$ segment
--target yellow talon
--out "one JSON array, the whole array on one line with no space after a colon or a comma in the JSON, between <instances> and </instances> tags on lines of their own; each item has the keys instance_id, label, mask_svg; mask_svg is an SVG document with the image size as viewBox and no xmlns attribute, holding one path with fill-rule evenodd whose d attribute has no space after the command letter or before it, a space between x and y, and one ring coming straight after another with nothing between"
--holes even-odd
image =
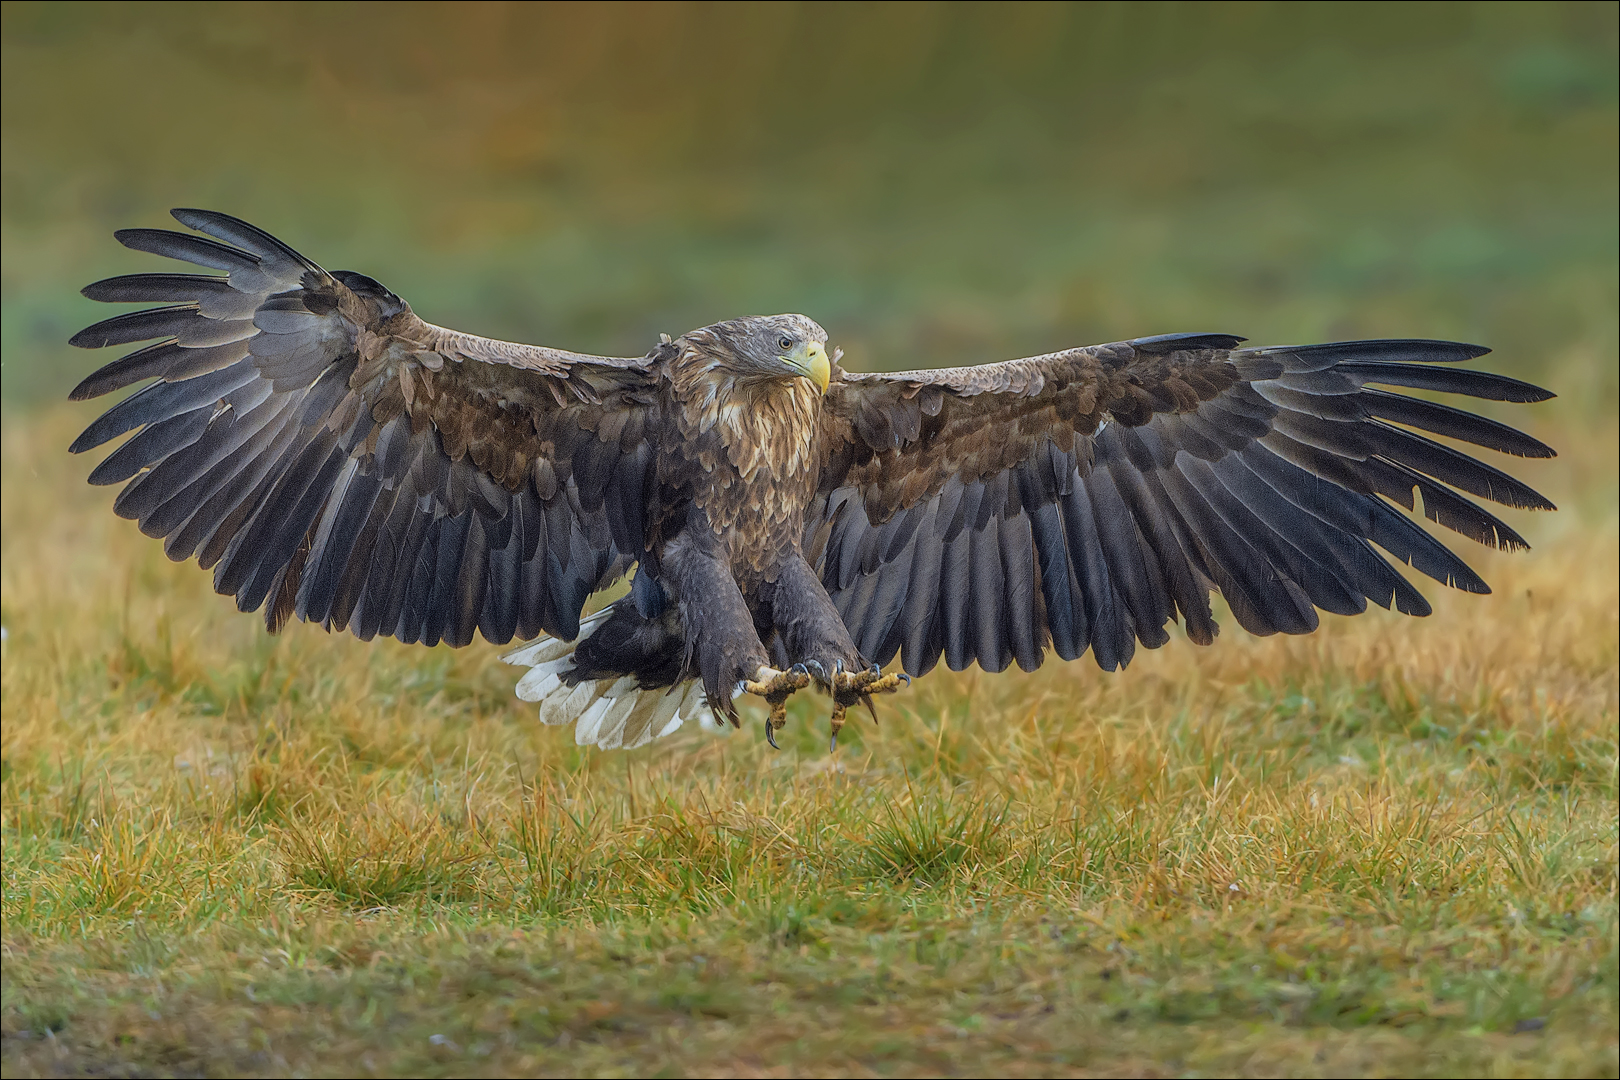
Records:
<instances>
[{"instance_id":1,"label":"yellow talon","mask_svg":"<svg viewBox=\"0 0 1620 1080\"><path fill-rule=\"evenodd\" d=\"M766 722L767 739L772 748L779 749L773 733L786 725L786 702L793 693L810 685L810 676L804 665L797 665L788 671L778 671L767 666L761 666L756 673L756 679L742 683L744 691L764 698L770 707L770 712Z\"/></svg>"},{"instance_id":2,"label":"yellow talon","mask_svg":"<svg viewBox=\"0 0 1620 1080\"><path fill-rule=\"evenodd\" d=\"M836 750L838 734L845 723L847 707L858 702L864 703L872 713L875 723L877 718L872 699L873 694L894 692L902 685L910 685L911 678L902 672L885 674L875 665L866 671L848 672L840 669L833 675L834 708L832 712L830 750Z\"/></svg>"},{"instance_id":3,"label":"yellow talon","mask_svg":"<svg viewBox=\"0 0 1620 1080\"><path fill-rule=\"evenodd\" d=\"M909 679L902 674L892 673L883 676L867 685L863 690L868 694L896 692L904 681L909 683Z\"/></svg>"},{"instance_id":4,"label":"yellow talon","mask_svg":"<svg viewBox=\"0 0 1620 1080\"><path fill-rule=\"evenodd\" d=\"M885 675L875 665L866 671L852 672L839 671L834 675L833 686L836 697L851 703L859 696L868 696L872 694L895 692L902 684L909 685L911 680L907 674L897 672Z\"/></svg>"}]
</instances>

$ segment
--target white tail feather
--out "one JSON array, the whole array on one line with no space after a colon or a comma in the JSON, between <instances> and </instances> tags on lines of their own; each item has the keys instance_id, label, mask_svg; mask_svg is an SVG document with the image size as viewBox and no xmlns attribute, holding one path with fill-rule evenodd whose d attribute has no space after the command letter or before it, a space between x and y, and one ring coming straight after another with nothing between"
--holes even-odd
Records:
<instances>
[{"instance_id":1,"label":"white tail feather","mask_svg":"<svg viewBox=\"0 0 1620 1080\"><path fill-rule=\"evenodd\" d=\"M565 724L580 718L600 695L601 686L598 682L588 681L569 687L565 685L542 704L541 719L548 724ZM547 706L551 706L551 715L547 716Z\"/></svg>"},{"instance_id":2,"label":"white tail feather","mask_svg":"<svg viewBox=\"0 0 1620 1080\"><path fill-rule=\"evenodd\" d=\"M631 712L638 703L639 694L625 694L621 696L605 698L609 705L600 722L597 735L596 744L603 749L618 749L623 745L626 721ZM576 728L576 742L578 739L578 728Z\"/></svg>"},{"instance_id":3,"label":"white tail feather","mask_svg":"<svg viewBox=\"0 0 1620 1080\"><path fill-rule=\"evenodd\" d=\"M575 730L576 743L580 745L595 745L602 718L613 703L612 699L601 697L593 701L578 718Z\"/></svg>"},{"instance_id":4,"label":"white tail feather","mask_svg":"<svg viewBox=\"0 0 1620 1080\"><path fill-rule=\"evenodd\" d=\"M581 619L581 634L573 643L546 636L503 655L504 662L529 668L517 682L516 695L520 700L539 704L539 719L548 726L575 723L575 743L607 749L632 749L677 731L686 720L696 719L706 731L730 732L730 725L716 718L706 703L701 684L694 679L666 688L640 689L632 676L568 684L561 677L571 668L576 645L608 618L607 608Z\"/></svg>"},{"instance_id":5,"label":"white tail feather","mask_svg":"<svg viewBox=\"0 0 1620 1080\"><path fill-rule=\"evenodd\" d=\"M530 669L518 682L515 691L519 699L528 702L538 702L546 698L560 683L561 670L567 665L568 659L552 661Z\"/></svg>"},{"instance_id":6,"label":"white tail feather","mask_svg":"<svg viewBox=\"0 0 1620 1080\"><path fill-rule=\"evenodd\" d=\"M543 637L504 654L501 659L510 665L534 667L547 662L571 656L580 641L604 622L610 616L611 608L604 608L581 619L579 633L572 642L552 637Z\"/></svg>"},{"instance_id":7,"label":"white tail feather","mask_svg":"<svg viewBox=\"0 0 1620 1080\"><path fill-rule=\"evenodd\" d=\"M659 696L648 695L644 700L650 702L650 706L643 715L640 705L627 719L623 747L630 750L676 730L682 722L678 711L684 697L679 687L671 687Z\"/></svg>"}]
</instances>

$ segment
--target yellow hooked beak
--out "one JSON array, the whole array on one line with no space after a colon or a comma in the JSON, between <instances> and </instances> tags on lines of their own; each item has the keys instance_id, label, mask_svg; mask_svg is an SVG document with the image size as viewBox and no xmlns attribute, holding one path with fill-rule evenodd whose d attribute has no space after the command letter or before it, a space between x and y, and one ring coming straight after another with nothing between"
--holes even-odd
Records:
<instances>
[{"instance_id":1,"label":"yellow hooked beak","mask_svg":"<svg viewBox=\"0 0 1620 1080\"><path fill-rule=\"evenodd\" d=\"M821 393L826 393L830 380L830 361L823 343L813 341L799 346L790 357L783 358L797 371L812 381Z\"/></svg>"}]
</instances>

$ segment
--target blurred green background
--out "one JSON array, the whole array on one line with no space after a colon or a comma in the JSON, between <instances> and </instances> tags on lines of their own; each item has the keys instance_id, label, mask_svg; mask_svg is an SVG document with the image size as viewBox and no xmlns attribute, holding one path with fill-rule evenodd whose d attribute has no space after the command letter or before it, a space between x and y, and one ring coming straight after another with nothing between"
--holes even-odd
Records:
<instances>
[{"instance_id":1,"label":"blurred green background","mask_svg":"<svg viewBox=\"0 0 1620 1080\"><path fill-rule=\"evenodd\" d=\"M856 368L983 362L1073 344L1180 330L1232 331L1265 342L1386 335L1454 337L1495 346L1498 368L1546 381L1582 422L1606 424L1616 399L1616 4L1304 4L1257 3L624 5L6 4L3 8L3 400L8 412L57 399L99 359L64 346L70 332L107 312L75 292L96 277L158 266L113 244L110 229L164 223L170 205L217 207L263 225L326 266L368 272L408 298L425 318L467 330L590 351L641 354L657 335L744 313L799 309L823 322Z\"/></svg>"}]
</instances>

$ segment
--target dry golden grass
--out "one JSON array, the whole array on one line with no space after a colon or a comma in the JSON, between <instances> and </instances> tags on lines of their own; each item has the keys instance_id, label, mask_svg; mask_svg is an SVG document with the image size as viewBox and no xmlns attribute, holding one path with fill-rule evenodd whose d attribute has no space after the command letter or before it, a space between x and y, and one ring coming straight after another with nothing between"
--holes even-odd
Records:
<instances>
[{"instance_id":1,"label":"dry golden grass","mask_svg":"<svg viewBox=\"0 0 1620 1080\"><path fill-rule=\"evenodd\" d=\"M1252 639L1233 629L1211 650L1178 640L1112 676L1085 661L1028 675L931 674L825 754L825 702L800 695L780 754L766 748L758 723L726 739L689 731L635 754L585 753L511 697L512 673L485 644L457 652L363 643L300 626L276 640L109 510L110 494L83 486L87 465L61 453L83 412L7 420L4 438L4 1064L6 1075L883 1074L1614 1075L1617 1064L1617 561L1614 428L1554 438L1567 456L1521 469L1567 507L1533 524L1534 554L1475 559L1498 591L1487 599L1427 588L1436 616L1329 618L1313 637Z\"/></svg>"}]
</instances>

